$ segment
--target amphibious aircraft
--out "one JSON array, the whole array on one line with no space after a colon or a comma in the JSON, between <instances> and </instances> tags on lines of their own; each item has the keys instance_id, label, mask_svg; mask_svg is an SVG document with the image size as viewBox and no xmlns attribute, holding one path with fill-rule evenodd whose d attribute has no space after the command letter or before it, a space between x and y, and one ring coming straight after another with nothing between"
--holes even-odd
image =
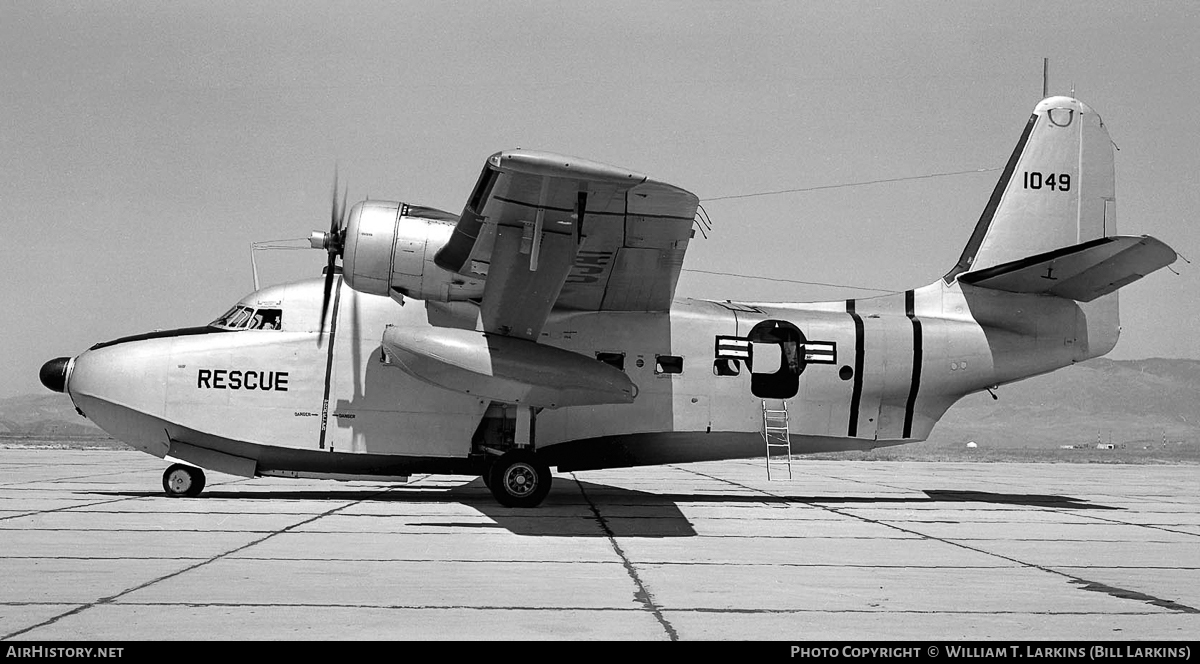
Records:
<instances>
[{"instance_id":1,"label":"amphibious aircraft","mask_svg":"<svg viewBox=\"0 0 1200 664\"><path fill-rule=\"evenodd\" d=\"M674 299L698 204L695 194L629 170L555 154L517 150L491 155L459 215L401 202L365 200L346 211L335 195L329 231L312 233L311 245L326 252L325 278L258 289L208 325L144 334L101 343L75 357L50 360L40 373L46 387L69 394L78 410L116 438L152 455L178 461L164 472L163 487L169 496L197 496L206 482L202 468L239 476L405 479L414 472L479 475L504 506L537 506L551 489L551 467L566 471L750 457L774 457L826 450L860 450L924 440L944 412L962 396L1102 355L1114 347L1119 331L1117 289L1175 261L1175 251L1153 237L1116 235L1113 148L1104 124L1092 109L1072 97L1048 97L1036 105L956 265L928 286L881 297L818 303L768 303Z\"/></svg>"}]
</instances>

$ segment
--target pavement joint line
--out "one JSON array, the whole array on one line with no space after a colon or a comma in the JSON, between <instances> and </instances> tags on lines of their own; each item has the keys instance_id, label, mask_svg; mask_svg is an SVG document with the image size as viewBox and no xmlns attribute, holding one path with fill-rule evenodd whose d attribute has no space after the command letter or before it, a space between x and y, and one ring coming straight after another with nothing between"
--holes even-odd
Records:
<instances>
[{"instance_id":1,"label":"pavement joint line","mask_svg":"<svg viewBox=\"0 0 1200 664\"><path fill-rule=\"evenodd\" d=\"M981 565L820 563L812 562L787 563L769 562L688 561L668 560L643 560L640 564L660 566L710 566L771 567L893 569L927 569L950 570L1005 569L1025 565L1021 563ZM0 560L37 560L112 561L175 560L182 561L207 559L202 556L143 556L137 557L117 556L107 557L85 556L48 556L16 555L12 556L0 556ZM481 563L479 558L466 558L462 559L404 558L323 557L322 560L342 562L438 564L443 563ZM612 561L594 560L524 559L513 558L484 561L490 564L564 564L613 565L618 563ZM1200 567L1191 566L1139 565L1104 565L1102 569L1127 570L1198 571ZM241 556L238 560L285 562L301 562L306 558L270 556ZM1096 569L1077 565L1055 565L1060 569ZM907 538L903 541L913 541Z\"/></svg>"},{"instance_id":2,"label":"pavement joint line","mask_svg":"<svg viewBox=\"0 0 1200 664\"><path fill-rule=\"evenodd\" d=\"M0 484L0 488L10 488L33 484L53 484L73 481L96 477L103 477L115 475L125 474L131 471L124 469L107 472L103 472L99 473L94 471L80 475L75 475L34 480L6 483Z\"/></svg>"},{"instance_id":3,"label":"pavement joint line","mask_svg":"<svg viewBox=\"0 0 1200 664\"><path fill-rule=\"evenodd\" d=\"M1143 602L1176 612L1200 614L1200 609L1135 591L1096 582L1042 565L1035 564L1012 557L965 544L963 542L935 536L901 527L895 524L842 511L843 508L830 507L819 503L796 500L795 502L827 510L833 513L908 533L919 537L1005 560L1018 565L1067 579L1071 583L1079 585L1083 590L1101 592L1117 598ZM682 469L707 478L777 498L789 498L760 489L710 475L690 469ZM1037 506L1030 506L1039 511L1052 508Z\"/></svg>"},{"instance_id":4,"label":"pavement joint line","mask_svg":"<svg viewBox=\"0 0 1200 664\"><path fill-rule=\"evenodd\" d=\"M321 557L322 561L365 563L441 564L446 563L479 564L477 563L522 565L537 564L581 565L618 565L618 561L589 560L521 559L514 558L490 560L475 558L458 559L454 558L441 559L423 558L365 558ZM4 556L0 560L45 560L100 561L110 562L117 561L183 561L194 560L203 561L211 558L199 556L189 557L148 556L135 558L127 557L43 556ZM241 556L237 560L286 563L303 562L310 559L295 557L291 558L270 556ZM648 563L662 565L677 564L664 561ZM966 569L980 569L977 567L970 567Z\"/></svg>"},{"instance_id":5,"label":"pavement joint line","mask_svg":"<svg viewBox=\"0 0 1200 664\"><path fill-rule=\"evenodd\" d=\"M1187 535L1200 538L1200 533L1178 530L1166 525L1158 524L1146 524L1107 518L1100 514L1085 513L1081 513L1077 516L1093 519L1107 524L1131 526L1172 533L1177 534Z\"/></svg>"},{"instance_id":6,"label":"pavement joint line","mask_svg":"<svg viewBox=\"0 0 1200 664\"><path fill-rule=\"evenodd\" d=\"M638 589L634 598L641 603L645 610L649 610L662 627L671 641L678 641L679 637L677 632L666 618L641 579L634 564L629 559L618 543L615 535L598 508L588 495L581 482L575 473L571 473L572 478L594 514L597 521L607 537L610 544L620 559L624 568Z\"/></svg>"},{"instance_id":7,"label":"pavement joint line","mask_svg":"<svg viewBox=\"0 0 1200 664\"><path fill-rule=\"evenodd\" d=\"M77 606L71 610L52 617L39 623L0 636L0 641L7 640L55 623L64 618L75 615L94 607L114 603L122 597L129 594L191 571L254 546L280 534L315 521L334 513L351 507L366 500L365 499L349 502L283 528L240 546L199 561L195 564L126 589L113 595Z\"/></svg>"},{"instance_id":8,"label":"pavement joint line","mask_svg":"<svg viewBox=\"0 0 1200 664\"><path fill-rule=\"evenodd\" d=\"M287 602L274 603L182 602L121 602L112 606L129 607L156 607L228 608L233 607L274 608L359 609L435 611L440 610L558 612L563 611L634 613L642 613L646 609L639 607L482 605L441 605L417 604L409 605L332 603L326 604ZM1087 611L960 610L880 609L755 608L751 609L723 607L682 607L662 609L667 612L678 613L725 614L779 614L884 614L939 615L1095 616L1095 612ZM1113 611L1104 613L1105 616L1163 616L1159 611ZM0 606L63 606L63 602L0 602Z\"/></svg>"},{"instance_id":9,"label":"pavement joint line","mask_svg":"<svg viewBox=\"0 0 1200 664\"><path fill-rule=\"evenodd\" d=\"M5 516L0 516L0 521L21 518L43 514L67 511L83 507L88 507L98 505L102 505L136 499L136 497L125 497L116 499L73 505L50 509L33 511L17 514Z\"/></svg>"},{"instance_id":10,"label":"pavement joint line","mask_svg":"<svg viewBox=\"0 0 1200 664\"><path fill-rule=\"evenodd\" d=\"M0 516L0 521L8 520L58 512L66 512L77 509L110 504L131 500L137 500L147 496L136 495L134 496L126 496L109 500L104 500L72 505L50 509L25 512L18 514L4 516ZM241 478L216 484L212 486L222 486L226 484L230 484L247 481L250 478ZM21 484L30 484L28 481ZM17 530L15 529L1 529L4 530ZM83 514L89 514L86 510ZM119 473L107 473L110 474L121 474Z\"/></svg>"},{"instance_id":11,"label":"pavement joint line","mask_svg":"<svg viewBox=\"0 0 1200 664\"><path fill-rule=\"evenodd\" d=\"M903 532L910 533L913 537L844 536L789 535L785 534L758 534L751 536L732 534L710 534L697 536L712 539L819 540L866 540L889 539L904 541L918 539L938 539L896 527ZM1176 544L1180 542L1169 540L1087 539L1032 537L996 538L992 537L959 537L952 540L958 542L980 542L999 541L1022 542L1047 542L1113 544L1129 543L1146 544ZM76 532L99 533L161 533L165 528L92 528L88 529L31 527L20 528L0 527L0 532ZM430 532L424 529L407 529L369 530L314 530L291 534L314 535L351 535L356 534L379 535L452 535L452 532ZM173 533L217 533L236 534L275 533L275 529L265 528L228 529L214 528L175 528L169 530ZM880 525L895 525L897 521L874 521ZM504 535L499 526L491 534ZM485 531L471 530L473 534L490 534ZM482 521L478 524L472 524L473 529L486 524ZM591 521L596 517L578 517ZM638 517L648 520L652 517ZM13 557L0 555L0 558ZM440 524L422 524L427 525L444 525Z\"/></svg>"}]
</instances>

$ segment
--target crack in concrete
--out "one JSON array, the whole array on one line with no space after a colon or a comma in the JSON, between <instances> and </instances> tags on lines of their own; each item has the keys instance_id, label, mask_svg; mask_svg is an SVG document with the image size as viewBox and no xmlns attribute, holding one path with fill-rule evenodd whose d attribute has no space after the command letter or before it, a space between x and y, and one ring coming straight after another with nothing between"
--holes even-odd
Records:
<instances>
[{"instance_id":1,"label":"crack in concrete","mask_svg":"<svg viewBox=\"0 0 1200 664\"><path fill-rule=\"evenodd\" d=\"M652 594L648 591L633 564L626 555L620 546L613 531L595 504L588 495L576 474L572 473L572 477L614 550L620 559L627 573L633 581L637 588L634 598L643 605L644 609L650 611L662 627L671 641L679 641L677 632L663 614L661 608L656 603Z\"/></svg>"}]
</instances>

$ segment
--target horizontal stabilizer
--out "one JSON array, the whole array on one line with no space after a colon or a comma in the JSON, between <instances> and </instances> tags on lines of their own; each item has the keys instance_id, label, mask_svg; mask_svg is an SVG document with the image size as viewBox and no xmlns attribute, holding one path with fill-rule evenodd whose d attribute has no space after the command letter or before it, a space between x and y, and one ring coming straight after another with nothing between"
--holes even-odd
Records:
<instances>
[{"instance_id":1,"label":"horizontal stabilizer","mask_svg":"<svg viewBox=\"0 0 1200 664\"><path fill-rule=\"evenodd\" d=\"M1177 255L1169 246L1150 236L1117 236L1101 238L1053 251L959 275L958 281L986 288L1017 293L1048 294L1083 302L1088 302L1114 291L1174 261Z\"/></svg>"}]
</instances>

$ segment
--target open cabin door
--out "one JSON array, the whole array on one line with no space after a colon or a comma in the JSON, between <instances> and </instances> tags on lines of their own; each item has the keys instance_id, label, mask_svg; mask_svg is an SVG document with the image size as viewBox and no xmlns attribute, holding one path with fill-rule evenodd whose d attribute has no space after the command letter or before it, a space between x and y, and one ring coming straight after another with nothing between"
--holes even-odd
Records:
<instances>
[{"instance_id":1,"label":"open cabin door","mask_svg":"<svg viewBox=\"0 0 1200 664\"><path fill-rule=\"evenodd\" d=\"M747 337L751 344L750 358L746 361L751 371L751 391L758 398L785 400L795 397L799 389L799 376L805 367L801 349L805 339L800 330L788 321L766 320L754 325Z\"/></svg>"}]
</instances>

